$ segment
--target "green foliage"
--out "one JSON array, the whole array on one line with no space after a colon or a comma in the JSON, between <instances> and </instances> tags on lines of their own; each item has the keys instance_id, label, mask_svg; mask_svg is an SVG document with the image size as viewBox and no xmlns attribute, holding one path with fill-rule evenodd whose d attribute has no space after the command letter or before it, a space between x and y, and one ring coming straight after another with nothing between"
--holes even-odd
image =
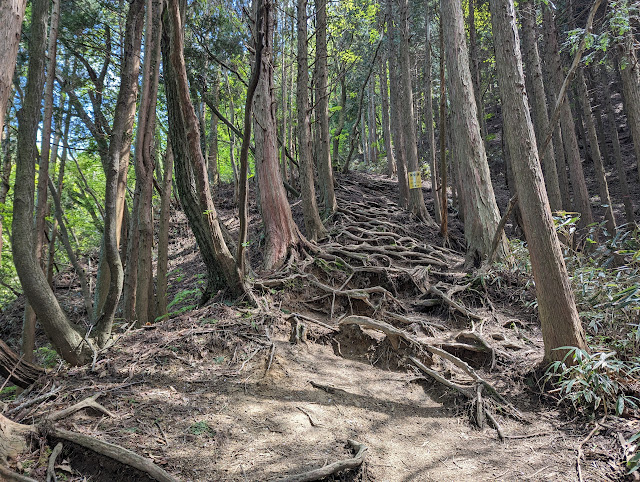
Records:
<instances>
[{"instance_id":1,"label":"green foliage","mask_svg":"<svg viewBox=\"0 0 640 482\"><path fill-rule=\"evenodd\" d=\"M619 353L622 358L629 359L640 355L640 234L635 226L629 229L622 226L613 237L597 244L597 248L587 252L577 252L567 249L570 254L566 256L566 263L572 278L576 300L581 316L587 327L592 343L608 346ZM595 232L592 236L596 240Z\"/></svg>"},{"instance_id":2,"label":"green foliage","mask_svg":"<svg viewBox=\"0 0 640 482\"><path fill-rule=\"evenodd\" d=\"M208 423L204 421L200 421L193 424L189 427L189 433L196 435L206 435L210 437L215 436L215 430L211 427L210 427Z\"/></svg>"},{"instance_id":3,"label":"green foliage","mask_svg":"<svg viewBox=\"0 0 640 482\"><path fill-rule=\"evenodd\" d=\"M36 349L35 352L36 358L39 360L41 365L47 368L52 368L56 366L61 360L56 351L48 346L44 346Z\"/></svg>"},{"instance_id":4,"label":"green foliage","mask_svg":"<svg viewBox=\"0 0 640 482\"><path fill-rule=\"evenodd\" d=\"M192 289L190 290L183 290L177 293L167 307L167 308L171 308L186 301L195 299L196 295L199 296L201 295L201 291L198 289Z\"/></svg>"},{"instance_id":5,"label":"green foliage","mask_svg":"<svg viewBox=\"0 0 640 482\"><path fill-rule=\"evenodd\" d=\"M18 387L13 385L11 386L6 386L0 390L0 399L7 400L13 400L15 399L17 395L17 391Z\"/></svg>"},{"instance_id":6,"label":"green foliage","mask_svg":"<svg viewBox=\"0 0 640 482\"><path fill-rule=\"evenodd\" d=\"M613 409L617 415L621 415L626 406L638 408L639 399L627 395L625 391L625 382L632 380L640 374L640 367L639 363L631 364L615 359L615 352L596 352L592 354L575 347L562 347L558 350L568 350L563 360L552 363L548 369L545 376L547 381L556 387L561 397L560 401L569 401L576 411L597 412L601 407L606 414ZM566 362L570 359L571 363Z\"/></svg>"}]
</instances>

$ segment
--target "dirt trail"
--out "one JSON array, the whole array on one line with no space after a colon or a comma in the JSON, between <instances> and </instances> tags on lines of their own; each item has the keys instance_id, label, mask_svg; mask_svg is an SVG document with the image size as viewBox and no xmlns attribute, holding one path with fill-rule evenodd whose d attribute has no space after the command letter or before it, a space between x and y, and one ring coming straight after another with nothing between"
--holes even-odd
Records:
<instances>
[{"instance_id":1,"label":"dirt trail","mask_svg":"<svg viewBox=\"0 0 640 482\"><path fill-rule=\"evenodd\" d=\"M462 254L440 247L437 233L421 226L393 203L394 183L381 177L353 176L341 179L340 212L330 223L330 237L313 256L301 256L284 271L262 276L258 281L264 288L262 309L251 309L217 299L204 307L192 308L204 270L184 223L172 227L172 317L153 326L129 332L94 367L59 369L50 379L63 387L59 396L20 415L25 419L36 418L101 391L101 403L116 415L112 418L79 412L62 423L68 428L119 444L149 458L182 481L264 481L308 471L354 455L346 445L349 438L369 447L363 466L324 480L362 481L577 480L576 449L590 429L571 423L526 382L542 353L540 334L532 316L513 301L527 295L517 274L503 273L498 284L465 277ZM346 316L356 314L393 324L421 342L437 345L468 362L521 412L530 424L519 423L494 404L492 410L508 438L502 443L491 426L480 430L471 425L472 404L411 366L406 355L417 356L447 379L471 386L470 379L443 359L401 342L397 347L381 332L338 325ZM611 438L593 438L582 466L584 480L615 480L622 476L619 465L597 455L607 448ZM481 349L476 341L455 335L471 332L479 334L492 350ZM115 474L99 468L90 473L92 480L113 480ZM436 287L469 311L466 315L430 288ZM290 343L292 325L297 320L301 327L298 343ZM70 480L82 480L77 472L69 472ZM454 229L451 245L461 243ZM31 470L32 477L39 473L37 463Z\"/></svg>"}]
</instances>

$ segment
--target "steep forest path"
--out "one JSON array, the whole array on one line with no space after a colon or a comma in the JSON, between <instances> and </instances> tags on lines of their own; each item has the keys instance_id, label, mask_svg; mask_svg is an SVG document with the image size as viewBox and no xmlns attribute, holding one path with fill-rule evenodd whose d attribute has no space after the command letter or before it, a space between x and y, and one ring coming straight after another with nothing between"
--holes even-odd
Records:
<instances>
[{"instance_id":1,"label":"steep forest path","mask_svg":"<svg viewBox=\"0 0 640 482\"><path fill-rule=\"evenodd\" d=\"M59 370L48 382L63 386L53 399L22 411L17 418L25 420L71 404L96 393L113 418L80 412L62 422L73 429L123 446L149 458L182 481L264 481L297 474L353 457L348 439L368 446L362 466L322 480L377 481L577 480L576 451L590 429L565 421L567 416L537 397L538 389L525 384L543 352L536 320L514 299L532 299L521 277L507 271L491 276L463 272L463 254L443 246L438 233L423 226L395 204L395 182L380 177L354 175L340 178L339 211L329 222L330 234L317 252L295 258L283 270L256 279L262 306L255 308L216 300L202 307L193 307L204 270L181 212L172 228L171 319L126 334L92 366ZM609 436L586 448L582 469L584 480L615 480L622 476L607 454ZM131 480L76 452L62 454L92 480ZM502 441L490 423L478 430L477 421L492 416L499 422ZM411 357L442 378L439 383L417 368ZM477 386L484 388L478 405ZM461 242L454 233L450 245Z\"/></svg>"}]
</instances>

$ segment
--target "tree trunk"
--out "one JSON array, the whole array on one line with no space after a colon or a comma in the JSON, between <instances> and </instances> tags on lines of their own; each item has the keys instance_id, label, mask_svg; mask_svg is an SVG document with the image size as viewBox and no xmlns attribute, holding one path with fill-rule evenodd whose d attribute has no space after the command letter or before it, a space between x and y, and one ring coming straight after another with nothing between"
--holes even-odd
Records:
<instances>
[{"instance_id":1,"label":"tree trunk","mask_svg":"<svg viewBox=\"0 0 640 482\"><path fill-rule=\"evenodd\" d=\"M47 182L49 175L50 140L52 128L53 100L53 86L55 75L57 39L60 10L60 0L55 0L52 8L48 46L48 61L44 97L44 112L41 151L39 161L35 221L35 254L38 265L45 271L45 220L47 213ZM22 338L22 352L26 361L33 361L33 353L35 342L36 314L27 301L24 314Z\"/></svg>"},{"instance_id":2,"label":"tree trunk","mask_svg":"<svg viewBox=\"0 0 640 482\"><path fill-rule=\"evenodd\" d=\"M391 139L389 112L389 99L387 75L387 62L383 59L380 63L380 72L381 100L383 136L386 154L387 164L387 174L391 179L395 176L397 171L395 158L393 154Z\"/></svg>"},{"instance_id":3,"label":"tree trunk","mask_svg":"<svg viewBox=\"0 0 640 482\"><path fill-rule=\"evenodd\" d=\"M105 345L110 335L118 303L122 294L123 280L123 268L119 250L119 235L125 208L124 201L128 163L137 99L142 35L144 22L144 0L134 0L129 6L125 35L124 54L120 86L110 141L106 177L105 202L104 262L104 268L108 268L109 288L102 306L94 306L94 312L98 313L95 323L95 331L100 347Z\"/></svg>"},{"instance_id":4,"label":"tree trunk","mask_svg":"<svg viewBox=\"0 0 640 482\"><path fill-rule=\"evenodd\" d=\"M124 52L119 93L116 107L105 169L108 184L113 181L116 187L109 186L105 192L105 229L98 268L94 304L94 318L96 327L103 337L106 332L110 330L121 293L123 281L122 264L119 251L126 207L125 194L138 89L142 35L144 23L144 0L135 0L130 3L126 21L126 28L124 42ZM122 241L123 247L128 244Z\"/></svg>"},{"instance_id":5,"label":"tree trunk","mask_svg":"<svg viewBox=\"0 0 640 482\"><path fill-rule=\"evenodd\" d=\"M605 138L605 129L603 121L604 113L602 104L598 100L598 94L596 90L596 86L591 77L588 77L587 82L588 89L594 92L593 114L596 127L596 132L600 133L600 147L604 165L609 166L613 164L612 154L608 143ZM585 77L588 72L585 71Z\"/></svg>"},{"instance_id":6,"label":"tree trunk","mask_svg":"<svg viewBox=\"0 0 640 482\"><path fill-rule=\"evenodd\" d=\"M632 201L629 189L626 171L623 161L619 139L615 113L611 99L611 94L609 86L609 77L607 74L605 64L601 64L599 71L600 85L602 89L601 98L602 103L605 107L606 119L606 123L609 131L609 135L612 140L613 153L625 211L625 218L628 223L635 223L635 215Z\"/></svg>"},{"instance_id":7,"label":"tree trunk","mask_svg":"<svg viewBox=\"0 0 640 482\"><path fill-rule=\"evenodd\" d=\"M143 90L140 104L135 156L136 178L136 183L139 188L139 202L137 216L137 223L139 242L139 249L137 267L136 301L135 305L136 321L137 326L142 326L153 321L155 309L153 302L153 273L152 256L154 231L153 222L153 176L155 168L153 151L156 122L156 108L159 79L160 47L162 24L162 8L163 2L159 0L147 0L147 37L145 41L145 61L143 81Z\"/></svg>"},{"instance_id":8,"label":"tree trunk","mask_svg":"<svg viewBox=\"0 0 640 482\"><path fill-rule=\"evenodd\" d=\"M156 306L156 317L165 319L168 315L167 291L168 285L167 281L168 267L168 249L171 202L171 195L173 168L173 153L171 149L171 142L169 138L166 153L164 159L164 167L161 199L160 216L158 236L158 254L156 271L157 275L156 285L157 285L156 297L157 301Z\"/></svg>"},{"instance_id":9,"label":"tree trunk","mask_svg":"<svg viewBox=\"0 0 640 482\"><path fill-rule=\"evenodd\" d=\"M220 180L219 178L218 157L218 116L212 111L210 114L211 118L210 125L209 138L208 165L209 181L211 185L218 185ZM219 106L219 75L216 70L212 85L212 91L211 98L217 109Z\"/></svg>"},{"instance_id":10,"label":"tree trunk","mask_svg":"<svg viewBox=\"0 0 640 482\"><path fill-rule=\"evenodd\" d=\"M360 115L360 133L359 133L362 146L361 145L363 156L365 166L369 166L371 162L370 157L370 153L367 132L365 117L365 110L361 110ZM364 91L363 94L364 97Z\"/></svg>"},{"instance_id":11,"label":"tree trunk","mask_svg":"<svg viewBox=\"0 0 640 482\"><path fill-rule=\"evenodd\" d=\"M490 6L494 38L496 47L496 63L503 105L510 107L503 110L506 139L514 166L514 174L536 286L536 293L547 362L563 359L567 351L558 348L570 346L587 349L586 341L576 307L572 290L554 225L548 200L546 195L524 83L513 0L490 0Z\"/></svg>"},{"instance_id":12,"label":"tree trunk","mask_svg":"<svg viewBox=\"0 0 640 482\"><path fill-rule=\"evenodd\" d=\"M429 6L429 0L425 0L425 75L424 94L425 98L424 119L426 128L427 146L427 159L430 167L432 195L434 203L435 220L437 224L441 225L441 218L442 218L440 198L437 188L438 184L438 174L436 164L436 152L434 126L434 117L432 95L432 62L431 51L432 47L431 32L431 14Z\"/></svg>"},{"instance_id":13,"label":"tree trunk","mask_svg":"<svg viewBox=\"0 0 640 482\"><path fill-rule=\"evenodd\" d=\"M291 178L288 166L287 150L289 145L288 130L288 115L289 111L288 98L288 66L286 56L286 49L288 26L288 17L286 12L283 8L282 43L282 67L281 90L282 114L282 134L281 170L284 181L289 182Z\"/></svg>"},{"instance_id":14,"label":"tree trunk","mask_svg":"<svg viewBox=\"0 0 640 482\"><path fill-rule=\"evenodd\" d=\"M439 186L440 194L440 231L442 236L447 240L448 232L447 172L446 140L448 135L446 108L445 60L444 59L444 43L442 15L440 15L439 26L439 36L440 58L439 62L440 84L439 115L439 126L440 130L439 134L440 156L440 182ZM455 188L452 193L455 197Z\"/></svg>"},{"instance_id":15,"label":"tree trunk","mask_svg":"<svg viewBox=\"0 0 640 482\"><path fill-rule=\"evenodd\" d=\"M2 68L0 68L0 132L4 131L4 120L7 107L8 101L13 89L13 76L15 68L17 54L20 41L22 22L24 16L26 4L26 0L4 0L0 5L0 59L2 59Z\"/></svg>"},{"instance_id":16,"label":"tree trunk","mask_svg":"<svg viewBox=\"0 0 640 482\"><path fill-rule=\"evenodd\" d=\"M393 144L398 173L399 201L399 205L404 208L408 208L409 204L409 193L407 171L407 163L404 146L405 139L401 120L400 99L401 95L397 80L398 76L398 50L395 25L393 19L392 0L386 0L385 4L388 34L389 38L389 55L388 59L389 67L390 89L390 107L392 136Z\"/></svg>"},{"instance_id":17,"label":"tree trunk","mask_svg":"<svg viewBox=\"0 0 640 482\"><path fill-rule=\"evenodd\" d=\"M568 89L567 95L573 117L578 135L581 156L587 163L591 161L588 146L588 140L586 135L585 126L583 119L581 107L577 100L577 97L574 91Z\"/></svg>"},{"instance_id":18,"label":"tree trunk","mask_svg":"<svg viewBox=\"0 0 640 482\"><path fill-rule=\"evenodd\" d=\"M237 167L235 159L235 141L236 137L232 129L228 129L230 144L229 150L230 156L230 162L232 169L234 193L233 196L235 205L238 201L238 176ZM225 76L229 98L229 119L231 124L235 126L235 107L227 74L225 72Z\"/></svg>"},{"instance_id":19,"label":"tree trunk","mask_svg":"<svg viewBox=\"0 0 640 482\"><path fill-rule=\"evenodd\" d=\"M298 229L293 220L291 211L282 181L278 159L276 128L272 57L273 53L272 39L274 6L271 0L267 0L264 5L264 27L263 37L264 45L260 66L261 70L253 102L254 118L255 155L256 173L259 185L260 207L265 229L264 268L269 270L278 268L284 261L291 250L299 241Z\"/></svg>"},{"instance_id":20,"label":"tree trunk","mask_svg":"<svg viewBox=\"0 0 640 482\"><path fill-rule=\"evenodd\" d=\"M328 72L327 62L328 58L327 45L327 0L316 0L316 58L317 78L315 83L316 101L316 120L319 124L318 155L317 166L320 197L323 207L323 216L328 217L338 208L334 188L334 180L330 150L329 109Z\"/></svg>"},{"instance_id":21,"label":"tree trunk","mask_svg":"<svg viewBox=\"0 0 640 482\"><path fill-rule=\"evenodd\" d=\"M616 49L618 57L623 90L625 107L629 121L628 124L631 130L639 177L640 175L640 69L634 46L635 41L632 33L630 29L624 36L623 41L619 42Z\"/></svg>"},{"instance_id":22,"label":"tree trunk","mask_svg":"<svg viewBox=\"0 0 640 482\"><path fill-rule=\"evenodd\" d=\"M332 159L338 162L339 158L339 148L340 136L343 130L345 122L346 108L346 99L347 95L345 81L344 76L344 72L340 71L340 84L341 88L340 101L340 110L338 116L338 124L334 132L333 145L333 152Z\"/></svg>"},{"instance_id":23,"label":"tree trunk","mask_svg":"<svg viewBox=\"0 0 640 482\"><path fill-rule=\"evenodd\" d=\"M527 67L528 78L531 88L529 100L532 105L537 143L540 145L543 141L542 136L546 135L549 128L549 121L546 97L539 54L537 46L537 36L535 24L536 20L536 11L532 0L527 0L520 4L522 16L522 44ZM544 171L544 177L546 189L552 211L561 211L563 207L557 171L554 146L550 145L542 156Z\"/></svg>"},{"instance_id":24,"label":"tree trunk","mask_svg":"<svg viewBox=\"0 0 640 482\"><path fill-rule=\"evenodd\" d=\"M561 127L560 123L556 123L554 127L552 138L553 147L558 177L559 187L561 195L562 205L565 209L569 209L573 206L570 189L568 173ZM544 28L544 60L542 64L545 91L548 102L548 112L552 112L557 102L557 93L554 78L554 65L555 53L549 50L555 46L557 49L557 44L553 44L557 39ZM542 8L543 14L548 15L544 8Z\"/></svg>"},{"instance_id":25,"label":"tree trunk","mask_svg":"<svg viewBox=\"0 0 640 482\"><path fill-rule=\"evenodd\" d=\"M177 0L169 0L163 19L163 67L168 108L169 132L175 161L177 186L183 208L195 237L208 272L208 280L201 302L206 301L219 290L228 288L234 296L242 295L247 291L240 273L236 267L235 261L224 240L215 207L212 200L205 163L200 146L200 137L199 126L193 105L190 98L184 58L183 54L184 44L182 23Z\"/></svg>"},{"instance_id":26,"label":"tree trunk","mask_svg":"<svg viewBox=\"0 0 640 482\"><path fill-rule=\"evenodd\" d=\"M311 147L311 132L309 114L309 90L307 26L307 0L297 0L297 49L298 54L297 101L298 125L297 124L300 164L299 171L301 184L303 213L307 237L314 241L325 237L326 231L319 216L315 193L313 169L313 161Z\"/></svg>"},{"instance_id":27,"label":"tree trunk","mask_svg":"<svg viewBox=\"0 0 640 482\"><path fill-rule=\"evenodd\" d=\"M375 76L370 79L368 90L368 96L369 104L367 113L368 125L368 136L369 158L372 166L376 166L377 164L378 153L376 147L376 126L375 103Z\"/></svg>"},{"instance_id":28,"label":"tree trunk","mask_svg":"<svg viewBox=\"0 0 640 482\"><path fill-rule=\"evenodd\" d=\"M40 376L46 373L42 367L27 362L0 339L0 376L21 388L25 389L37 381ZM3 459L0 456L0 464Z\"/></svg>"},{"instance_id":29,"label":"tree trunk","mask_svg":"<svg viewBox=\"0 0 640 482\"><path fill-rule=\"evenodd\" d=\"M569 168L573 190L573 209L581 214L579 225L585 227L593 222L592 212L579 150L574 121L568 101L565 97L560 107L560 123L565 155ZM551 82L554 92L559 93L563 81L555 21L550 7L543 5L543 25L545 33L547 59L551 75Z\"/></svg>"},{"instance_id":30,"label":"tree trunk","mask_svg":"<svg viewBox=\"0 0 640 482\"><path fill-rule=\"evenodd\" d=\"M8 193L10 189L10 179L12 168L12 162L10 145L11 133L9 122L8 122L5 129L3 129L2 150L2 171L0 177L0 205L5 205L6 203ZM0 213L0 266L2 260L1 255L3 244L3 235L2 235L4 220L4 215Z\"/></svg>"},{"instance_id":31,"label":"tree trunk","mask_svg":"<svg viewBox=\"0 0 640 482\"><path fill-rule=\"evenodd\" d=\"M417 148L416 130L411 79L409 40L410 35L408 22L409 11L408 0L400 0L399 21L399 37L400 43L398 80L400 87L400 104L403 135L403 143L408 172L419 171ZM436 226L426 208L423 195L422 188L409 189L409 210L421 220L430 226Z\"/></svg>"},{"instance_id":32,"label":"tree trunk","mask_svg":"<svg viewBox=\"0 0 640 482\"><path fill-rule=\"evenodd\" d=\"M54 171L57 157L58 147L62 141L63 146L57 176L57 181L56 188L59 194L62 191L67 158L68 158L68 151L67 147L71 120L71 109L69 109L62 125L62 113L64 110L66 99L63 91L60 96L59 113L57 122L58 126L58 130L54 138L54 144L55 148L51 163ZM53 287L53 274L55 262L55 247L58 234L58 226L57 219L54 219L51 225L49 240L49 248L48 259L46 265L47 278L49 285ZM91 311L88 311L87 316L91 316ZM49 205L48 211L52 211ZM92 306L91 302L88 306Z\"/></svg>"},{"instance_id":33,"label":"tree trunk","mask_svg":"<svg viewBox=\"0 0 640 482\"><path fill-rule=\"evenodd\" d=\"M461 184L461 201L464 220L468 263L485 259L491 250L492 243L500 218L491 182L486 154L480 132L469 66L461 4L455 0L441 0L441 13L443 20L443 29L448 76L448 89L451 103L452 129L456 136L456 162L460 179L465 180ZM504 236L496 251L496 259L503 259L509 251Z\"/></svg>"},{"instance_id":34,"label":"tree trunk","mask_svg":"<svg viewBox=\"0 0 640 482\"><path fill-rule=\"evenodd\" d=\"M469 45L469 55L471 76L478 117L478 121L481 131L482 139L486 146L487 131L482 100L481 89L481 77L479 55L478 50L478 41L475 20L475 4L477 0L469 0L468 9Z\"/></svg>"},{"instance_id":35,"label":"tree trunk","mask_svg":"<svg viewBox=\"0 0 640 482\"><path fill-rule=\"evenodd\" d=\"M268 29L273 26L268 23L271 15L269 11L270 5L263 6L262 0L258 0L252 3L253 17L251 21L253 25L253 34L252 38L253 46L253 64L250 78L247 88L245 101L243 138L240 153L239 200L238 204L239 230L236 257L236 266L242 278L247 274L245 254L248 229L248 154L251 137L251 120L254 95L259 82L262 68L262 56L266 41L271 45L273 39L263 40L266 35L273 35ZM275 132L275 111L274 118L269 120L274 123L272 128ZM270 99L273 100L273 94L270 92Z\"/></svg>"},{"instance_id":36,"label":"tree trunk","mask_svg":"<svg viewBox=\"0 0 640 482\"><path fill-rule=\"evenodd\" d=\"M27 299L34 310L53 346L64 359L72 364L82 364L89 360L93 352L93 348L78 328L70 322L58 303L36 258L34 249L35 237L33 220L35 181L35 169L37 130L44 83L44 60L46 29L46 20L49 2L45 0L34 0L32 11L32 20L29 43L29 64L24 101L18 115L18 138L16 164L16 176L13 209L13 239L12 248L15 267Z\"/></svg>"},{"instance_id":37,"label":"tree trunk","mask_svg":"<svg viewBox=\"0 0 640 482\"><path fill-rule=\"evenodd\" d=\"M136 178L136 190L135 188L132 204L132 214L128 220L126 216L123 225L128 226L128 236L121 235L121 239L126 245L126 250L123 256L121 252L121 259L125 260L123 288L123 302L122 315L125 320L130 321L136 320L135 306L137 293L138 266L140 247L139 249L140 241L138 225L138 216L140 201L140 183Z\"/></svg>"},{"instance_id":38,"label":"tree trunk","mask_svg":"<svg viewBox=\"0 0 640 482\"><path fill-rule=\"evenodd\" d=\"M60 0L53 0L52 5L49 35L47 51L48 59L44 97L44 108L41 151L39 162L37 192L36 217L36 256L41 266L45 269L45 229L45 219L48 213L47 188L49 173L52 126L54 100L53 93L56 74L56 64L58 29L60 14Z\"/></svg>"},{"instance_id":39,"label":"tree trunk","mask_svg":"<svg viewBox=\"0 0 640 482\"><path fill-rule=\"evenodd\" d=\"M582 108L583 114L583 119L585 123L585 128L592 160L593 160L597 183L599 190L601 204L605 210L605 215L607 230L611 236L615 236L616 224L607 182L596 131L596 127L594 122L589 95L586 84L583 69L579 67L576 80L579 93L579 102Z\"/></svg>"}]
</instances>

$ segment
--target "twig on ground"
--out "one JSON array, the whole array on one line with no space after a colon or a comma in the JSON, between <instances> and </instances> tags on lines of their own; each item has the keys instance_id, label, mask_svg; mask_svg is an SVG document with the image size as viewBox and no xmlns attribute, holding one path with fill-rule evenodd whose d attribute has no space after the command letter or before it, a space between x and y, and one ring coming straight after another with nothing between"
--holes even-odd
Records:
<instances>
[{"instance_id":1,"label":"twig on ground","mask_svg":"<svg viewBox=\"0 0 640 482\"><path fill-rule=\"evenodd\" d=\"M156 419L154 422L155 424L158 428L162 436L166 446L168 447L169 445L169 443L166 435L160 424Z\"/></svg>"},{"instance_id":2,"label":"twig on ground","mask_svg":"<svg viewBox=\"0 0 640 482\"><path fill-rule=\"evenodd\" d=\"M264 348L261 346L260 346L245 360L243 362L239 371L240 373L244 368L245 366L258 352Z\"/></svg>"},{"instance_id":3,"label":"twig on ground","mask_svg":"<svg viewBox=\"0 0 640 482\"><path fill-rule=\"evenodd\" d=\"M503 441L505 440L505 436L501 426L500 425L497 421L493 414L488 410L484 409L487 417L488 418L495 429L497 433L500 440Z\"/></svg>"},{"instance_id":4,"label":"twig on ground","mask_svg":"<svg viewBox=\"0 0 640 482\"><path fill-rule=\"evenodd\" d=\"M581 461L584 455L582 449L585 443L587 443L591 438L601 427L600 423L598 421L595 426L589 433L580 443L577 449L577 453L576 466L578 477L579 482L583 482L583 479L581 467ZM603 419L600 421L604 421L604 417Z\"/></svg>"},{"instance_id":5,"label":"twig on ground","mask_svg":"<svg viewBox=\"0 0 640 482\"><path fill-rule=\"evenodd\" d=\"M57 395L63 387L59 386L53 388L48 392L32 399L26 401L20 405L12 409L7 412L9 415L20 412L25 409L37 404L41 403Z\"/></svg>"},{"instance_id":6,"label":"twig on ground","mask_svg":"<svg viewBox=\"0 0 640 482\"><path fill-rule=\"evenodd\" d=\"M505 435L504 438L507 439L523 439L532 438L549 435L549 432L538 432L531 434L511 435Z\"/></svg>"}]
</instances>

